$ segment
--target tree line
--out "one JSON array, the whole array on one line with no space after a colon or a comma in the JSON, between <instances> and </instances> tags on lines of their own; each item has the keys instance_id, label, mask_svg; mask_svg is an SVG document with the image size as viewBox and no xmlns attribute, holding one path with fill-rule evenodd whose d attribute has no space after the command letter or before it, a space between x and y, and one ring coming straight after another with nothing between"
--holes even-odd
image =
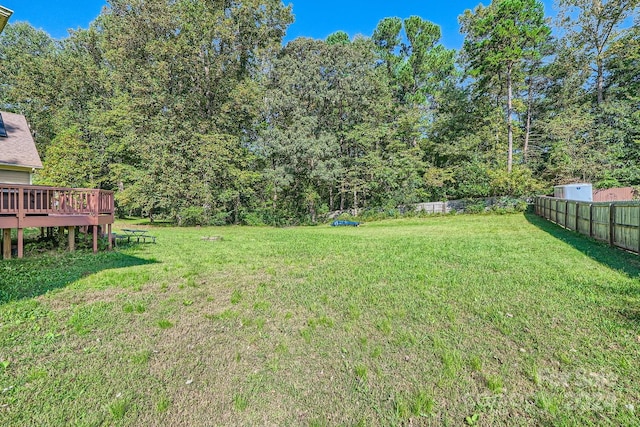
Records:
<instances>
[{"instance_id":1,"label":"tree line","mask_svg":"<svg viewBox=\"0 0 640 427\"><path fill-rule=\"evenodd\" d=\"M0 38L0 101L2 109L27 115L45 167L35 176L39 184L115 189L118 212L189 223L291 224L316 222L331 210L386 210L419 202L507 195L518 197L549 191L552 185L586 180L598 187L640 184L640 36L637 0L558 0L558 16L549 21L539 0L497 0L464 12L458 17L465 42L459 52L442 46L440 26L417 16L382 18L372 35L352 38L340 30L324 40L301 38L281 43L293 18L291 7L278 0L171 0L112 0L88 29L73 30L66 39L56 40L26 23L9 24Z\"/></svg>"}]
</instances>

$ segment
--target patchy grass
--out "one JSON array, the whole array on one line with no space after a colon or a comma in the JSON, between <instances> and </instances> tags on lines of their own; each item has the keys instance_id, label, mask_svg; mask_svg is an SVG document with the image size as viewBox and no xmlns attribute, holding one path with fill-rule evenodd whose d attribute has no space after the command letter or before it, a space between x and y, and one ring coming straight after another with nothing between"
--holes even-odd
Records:
<instances>
[{"instance_id":1,"label":"patchy grass","mask_svg":"<svg viewBox=\"0 0 640 427\"><path fill-rule=\"evenodd\" d=\"M638 425L640 405L640 263L638 257L608 248L528 215L454 216L376 222L357 228L310 227L281 229L228 227L212 229L158 227L153 230L158 244L131 245L116 252L96 255L80 252L0 262L0 425L385 425ZM201 236L222 235L224 240L206 242Z\"/></svg>"}]
</instances>

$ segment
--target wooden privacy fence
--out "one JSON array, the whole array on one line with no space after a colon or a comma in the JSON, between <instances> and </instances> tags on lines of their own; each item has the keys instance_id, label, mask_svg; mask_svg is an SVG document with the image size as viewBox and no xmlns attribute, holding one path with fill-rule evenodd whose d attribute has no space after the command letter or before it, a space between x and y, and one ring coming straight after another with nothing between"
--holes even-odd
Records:
<instances>
[{"instance_id":1,"label":"wooden privacy fence","mask_svg":"<svg viewBox=\"0 0 640 427\"><path fill-rule=\"evenodd\" d=\"M640 202L590 202L560 199L551 197L541 196L536 198L535 205L536 214L567 229L575 231L601 241L607 242L612 246L640 254Z\"/></svg>"}]
</instances>

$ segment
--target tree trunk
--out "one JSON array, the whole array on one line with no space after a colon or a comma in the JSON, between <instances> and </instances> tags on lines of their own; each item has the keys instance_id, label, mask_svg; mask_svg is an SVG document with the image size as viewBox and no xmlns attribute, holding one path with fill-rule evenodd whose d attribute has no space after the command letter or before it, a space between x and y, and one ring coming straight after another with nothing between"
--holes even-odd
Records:
<instances>
[{"instance_id":1,"label":"tree trunk","mask_svg":"<svg viewBox=\"0 0 640 427\"><path fill-rule=\"evenodd\" d=\"M334 201L333 190L333 186L329 186L329 210L332 211L334 210Z\"/></svg>"},{"instance_id":2,"label":"tree trunk","mask_svg":"<svg viewBox=\"0 0 640 427\"><path fill-rule=\"evenodd\" d=\"M274 179L273 183L272 206L272 208L275 212L277 205L277 201L278 197L277 192L277 184L275 180Z\"/></svg>"},{"instance_id":3,"label":"tree trunk","mask_svg":"<svg viewBox=\"0 0 640 427\"><path fill-rule=\"evenodd\" d=\"M596 60L597 66L597 80L596 84L597 92L597 102L600 106L604 101L604 68L602 59L598 56Z\"/></svg>"},{"instance_id":4,"label":"tree trunk","mask_svg":"<svg viewBox=\"0 0 640 427\"><path fill-rule=\"evenodd\" d=\"M508 173L512 173L513 153L513 140L512 117L512 65L509 65L507 69L507 118L508 140L508 156L507 169Z\"/></svg>"},{"instance_id":5,"label":"tree trunk","mask_svg":"<svg viewBox=\"0 0 640 427\"><path fill-rule=\"evenodd\" d=\"M240 195L238 194L234 202L234 223L236 226L239 222L239 211L240 199Z\"/></svg>"},{"instance_id":6,"label":"tree trunk","mask_svg":"<svg viewBox=\"0 0 640 427\"><path fill-rule=\"evenodd\" d=\"M312 223L315 224L317 221L317 217L315 207L315 205L313 201L310 202L309 211Z\"/></svg>"},{"instance_id":7,"label":"tree trunk","mask_svg":"<svg viewBox=\"0 0 640 427\"><path fill-rule=\"evenodd\" d=\"M533 98L533 87L534 83L533 80L533 76L530 76L530 79L528 87L527 106L527 110L525 130L525 134L523 150L523 154L524 162L527 163L527 158L529 146L530 133L531 129L531 121Z\"/></svg>"},{"instance_id":8,"label":"tree trunk","mask_svg":"<svg viewBox=\"0 0 640 427\"><path fill-rule=\"evenodd\" d=\"M353 210L354 216L357 216L358 214L358 204L357 195L357 191L354 187L353 194L353 201L354 205Z\"/></svg>"}]
</instances>

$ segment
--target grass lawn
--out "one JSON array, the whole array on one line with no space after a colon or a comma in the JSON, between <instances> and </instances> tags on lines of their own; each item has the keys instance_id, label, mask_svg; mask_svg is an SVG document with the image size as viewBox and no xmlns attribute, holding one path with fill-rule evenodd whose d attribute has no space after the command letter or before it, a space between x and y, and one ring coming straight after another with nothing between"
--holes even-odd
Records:
<instances>
[{"instance_id":1,"label":"grass lawn","mask_svg":"<svg viewBox=\"0 0 640 427\"><path fill-rule=\"evenodd\" d=\"M278 229L234 227L152 229L158 244L132 245L111 253L56 254L20 260L0 261L0 425L168 425L172 426L227 425L381 426L396 425L640 425L640 258L588 240L530 215L450 216L369 223L359 228L322 226ZM202 240L209 236L223 236L223 240Z\"/></svg>"}]
</instances>

